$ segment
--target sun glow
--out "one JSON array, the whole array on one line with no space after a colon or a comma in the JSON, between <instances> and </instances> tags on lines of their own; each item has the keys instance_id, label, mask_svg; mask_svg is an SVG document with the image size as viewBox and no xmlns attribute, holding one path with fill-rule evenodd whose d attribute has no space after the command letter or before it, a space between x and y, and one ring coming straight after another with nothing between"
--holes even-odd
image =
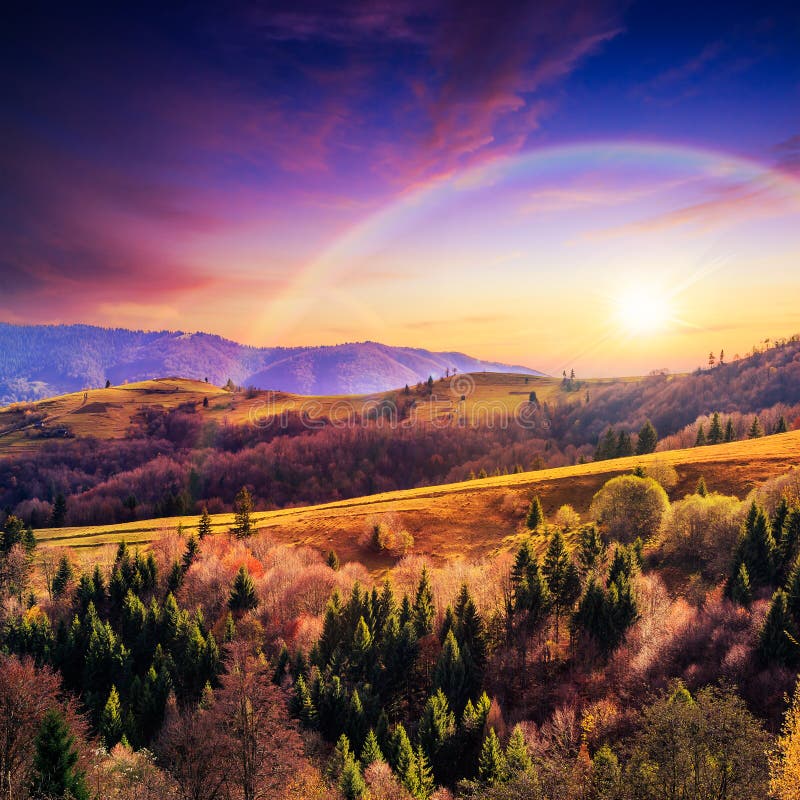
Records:
<instances>
[{"instance_id":1,"label":"sun glow","mask_svg":"<svg viewBox=\"0 0 800 800\"><path fill-rule=\"evenodd\" d=\"M627 333L639 335L652 334L663 330L671 318L671 312L667 298L659 294L658 290L654 287L648 290L641 288L633 288L626 291L618 301L616 312L618 322Z\"/></svg>"}]
</instances>

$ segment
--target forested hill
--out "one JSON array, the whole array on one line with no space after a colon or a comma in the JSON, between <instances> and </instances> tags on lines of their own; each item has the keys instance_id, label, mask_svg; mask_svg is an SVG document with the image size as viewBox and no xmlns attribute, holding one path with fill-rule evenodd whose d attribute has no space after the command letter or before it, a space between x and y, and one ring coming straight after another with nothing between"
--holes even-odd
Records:
<instances>
[{"instance_id":1,"label":"forested hill","mask_svg":"<svg viewBox=\"0 0 800 800\"><path fill-rule=\"evenodd\" d=\"M0 323L0 405L21 400L31 400L101 386L108 380L115 384L171 375L208 380L220 386L230 378L235 384L305 394L349 394L381 391L443 375L448 370L466 371L513 372L536 375L542 373L523 367L482 361L460 353L388 346L373 342L352 343L321 347L273 348L253 348L208 333L148 332L80 325L58 326L22 326Z\"/></svg>"}]
</instances>

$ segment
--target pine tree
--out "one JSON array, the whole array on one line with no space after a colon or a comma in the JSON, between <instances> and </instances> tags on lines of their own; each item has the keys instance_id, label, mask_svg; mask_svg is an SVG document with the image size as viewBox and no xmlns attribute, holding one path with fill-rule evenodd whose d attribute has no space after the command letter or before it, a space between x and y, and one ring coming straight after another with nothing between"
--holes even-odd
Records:
<instances>
[{"instance_id":1,"label":"pine tree","mask_svg":"<svg viewBox=\"0 0 800 800\"><path fill-rule=\"evenodd\" d=\"M123 723L122 712L119 695L115 686L112 685L108 698L103 710L100 720L100 734L106 746L109 750L115 746L120 740L123 734Z\"/></svg>"},{"instance_id":2,"label":"pine tree","mask_svg":"<svg viewBox=\"0 0 800 800\"><path fill-rule=\"evenodd\" d=\"M428 572L427 567L423 567L412 610L413 624L418 637L423 637L429 634L433 631L433 620L435 611L433 603L433 595Z\"/></svg>"},{"instance_id":3,"label":"pine tree","mask_svg":"<svg viewBox=\"0 0 800 800\"><path fill-rule=\"evenodd\" d=\"M751 583L754 588L769 585L773 580L775 569L776 546L770 528L770 524L764 511L753 502L748 513L744 528L744 535L740 542L737 557L736 569L738 572L738 564L743 562L747 568Z\"/></svg>"},{"instance_id":4,"label":"pine tree","mask_svg":"<svg viewBox=\"0 0 800 800\"><path fill-rule=\"evenodd\" d=\"M233 584L230 594L228 603L229 607L232 611L242 613L254 609L258 606L258 599L252 578L244 565L239 570Z\"/></svg>"},{"instance_id":5,"label":"pine tree","mask_svg":"<svg viewBox=\"0 0 800 800\"><path fill-rule=\"evenodd\" d=\"M615 457L617 446L617 437L613 428L609 428L599 442L595 452L595 461L607 460Z\"/></svg>"},{"instance_id":6,"label":"pine tree","mask_svg":"<svg viewBox=\"0 0 800 800\"><path fill-rule=\"evenodd\" d=\"M343 772L347 760L354 758L348 737L342 733L338 738L333 752L327 765L326 770L327 775L337 781L339 780Z\"/></svg>"},{"instance_id":7,"label":"pine tree","mask_svg":"<svg viewBox=\"0 0 800 800\"><path fill-rule=\"evenodd\" d=\"M452 763L452 754L447 750L456 731L455 716L444 693L440 689L429 698L424 709L418 732L419 739L434 768L434 773L440 782L444 782L453 776Z\"/></svg>"},{"instance_id":8,"label":"pine tree","mask_svg":"<svg viewBox=\"0 0 800 800\"><path fill-rule=\"evenodd\" d=\"M695 491L695 495L696 494L702 497L707 497L708 492L705 480L702 475L698 480Z\"/></svg>"},{"instance_id":9,"label":"pine tree","mask_svg":"<svg viewBox=\"0 0 800 800\"><path fill-rule=\"evenodd\" d=\"M741 563L737 572L730 590L730 596L732 600L742 606L749 607L752 601L752 593L749 576L746 565Z\"/></svg>"},{"instance_id":10,"label":"pine tree","mask_svg":"<svg viewBox=\"0 0 800 800\"><path fill-rule=\"evenodd\" d=\"M529 530L536 530L544 521L544 514L541 501L538 495L535 495L530 504L526 519L526 523Z\"/></svg>"},{"instance_id":11,"label":"pine tree","mask_svg":"<svg viewBox=\"0 0 800 800\"><path fill-rule=\"evenodd\" d=\"M45 713L36 738L31 783L31 788L33 796L58 799L69 797L75 800L89 800L90 795L83 774L77 766L78 754L75 749L75 741L61 712L54 708Z\"/></svg>"},{"instance_id":12,"label":"pine tree","mask_svg":"<svg viewBox=\"0 0 800 800\"><path fill-rule=\"evenodd\" d=\"M204 504L202 511L197 530L198 538L201 540L210 535L212 531L211 517L206 506Z\"/></svg>"},{"instance_id":13,"label":"pine tree","mask_svg":"<svg viewBox=\"0 0 800 800\"><path fill-rule=\"evenodd\" d=\"M365 739L364 745L361 751L360 760L364 768L375 762L384 762L385 758L382 752L376 735L374 729L370 728Z\"/></svg>"},{"instance_id":14,"label":"pine tree","mask_svg":"<svg viewBox=\"0 0 800 800\"><path fill-rule=\"evenodd\" d=\"M787 604L788 611L792 616L796 623L800 626L800 557L798 557L795 562L786 582Z\"/></svg>"},{"instance_id":15,"label":"pine tree","mask_svg":"<svg viewBox=\"0 0 800 800\"><path fill-rule=\"evenodd\" d=\"M780 434L788 432L788 424L785 416L781 415L775 427L774 434Z\"/></svg>"},{"instance_id":16,"label":"pine tree","mask_svg":"<svg viewBox=\"0 0 800 800\"><path fill-rule=\"evenodd\" d=\"M625 457L632 456L634 453L631 436L627 431L620 430L618 436L615 455L618 457Z\"/></svg>"},{"instance_id":17,"label":"pine tree","mask_svg":"<svg viewBox=\"0 0 800 800\"><path fill-rule=\"evenodd\" d=\"M478 765L478 775L482 783L491 786L503 782L507 776L507 764L494 728L490 727L482 745Z\"/></svg>"},{"instance_id":18,"label":"pine tree","mask_svg":"<svg viewBox=\"0 0 800 800\"><path fill-rule=\"evenodd\" d=\"M724 436L724 442L728 443L732 442L736 440L736 433L732 418L729 417L726 424Z\"/></svg>"},{"instance_id":19,"label":"pine tree","mask_svg":"<svg viewBox=\"0 0 800 800\"><path fill-rule=\"evenodd\" d=\"M505 758L508 771L513 777L529 771L532 769L532 762L521 726L517 724L513 730L506 747Z\"/></svg>"},{"instance_id":20,"label":"pine tree","mask_svg":"<svg viewBox=\"0 0 800 800\"><path fill-rule=\"evenodd\" d=\"M703 424L702 423L698 426L697 433L694 447L706 446L707 442Z\"/></svg>"},{"instance_id":21,"label":"pine tree","mask_svg":"<svg viewBox=\"0 0 800 800\"><path fill-rule=\"evenodd\" d=\"M722 442L724 438L724 433L721 422L720 416L718 412L714 412L710 426L707 440L709 444L714 445Z\"/></svg>"},{"instance_id":22,"label":"pine tree","mask_svg":"<svg viewBox=\"0 0 800 800\"><path fill-rule=\"evenodd\" d=\"M253 508L252 498L246 486L242 488L235 498L234 509L235 514L233 531L235 535L241 538L249 537L253 532L251 519L251 515Z\"/></svg>"},{"instance_id":23,"label":"pine tree","mask_svg":"<svg viewBox=\"0 0 800 800\"><path fill-rule=\"evenodd\" d=\"M766 664L776 664L790 667L797 663L798 657L797 630L788 609L788 598L786 592L779 589L774 593L769 611L762 627L759 638L759 653Z\"/></svg>"},{"instance_id":24,"label":"pine tree","mask_svg":"<svg viewBox=\"0 0 800 800\"><path fill-rule=\"evenodd\" d=\"M759 419L757 415L753 419L751 426L748 433L748 438L752 439L764 437L764 431Z\"/></svg>"},{"instance_id":25,"label":"pine tree","mask_svg":"<svg viewBox=\"0 0 800 800\"><path fill-rule=\"evenodd\" d=\"M648 419L644 424L639 433L636 451L636 455L642 455L654 452L658 443L658 435L656 429Z\"/></svg>"}]
</instances>

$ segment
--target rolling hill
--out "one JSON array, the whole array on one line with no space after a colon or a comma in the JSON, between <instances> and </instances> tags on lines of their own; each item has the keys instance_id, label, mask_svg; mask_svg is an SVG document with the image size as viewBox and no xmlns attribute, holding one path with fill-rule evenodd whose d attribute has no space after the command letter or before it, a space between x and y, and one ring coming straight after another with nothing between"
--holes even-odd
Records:
<instances>
[{"instance_id":1,"label":"rolling hill","mask_svg":"<svg viewBox=\"0 0 800 800\"><path fill-rule=\"evenodd\" d=\"M656 461L673 465L680 479L671 496L679 497L693 490L701 474L711 490L742 497L759 483L797 467L800 453L800 430L764 438L700 448L692 448L572 466L373 495L321 505L257 513L254 517L257 528L283 543L308 546L324 551L334 548L343 561L357 560L378 571L389 568L391 559L372 553L362 540L373 522L390 518L413 534L416 552L430 556L437 561L478 558L512 548L524 533L521 520L534 492L540 495L548 517L567 502L585 517L593 495L610 477ZM175 530L180 523L190 532L197 523L197 517L151 519L115 525L37 530L37 538L44 547L75 547L88 559L102 558L102 548L123 541L146 545ZM213 515L213 531L226 532L234 522L231 514Z\"/></svg>"},{"instance_id":2,"label":"rolling hill","mask_svg":"<svg viewBox=\"0 0 800 800\"><path fill-rule=\"evenodd\" d=\"M43 326L18 326L0 322L0 404L64 394L104 385L107 379L114 384L145 381L171 374L222 385L230 379L238 385L310 395L330 395L378 392L444 375L446 371L514 372L535 375L543 374L525 367L482 361L461 353L387 346L372 341L319 347L249 347L212 334L174 331L146 332L79 325Z\"/></svg>"}]
</instances>

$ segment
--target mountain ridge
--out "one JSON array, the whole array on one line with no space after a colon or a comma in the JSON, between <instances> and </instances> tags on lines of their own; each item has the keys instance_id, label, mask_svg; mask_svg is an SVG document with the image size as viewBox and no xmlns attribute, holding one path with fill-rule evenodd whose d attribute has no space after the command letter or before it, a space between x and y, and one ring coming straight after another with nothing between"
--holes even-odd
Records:
<instances>
[{"instance_id":1,"label":"mountain ridge","mask_svg":"<svg viewBox=\"0 0 800 800\"><path fill-rule=\"evenodd\" d=\"M462 372L513 372L532 375L545 375L535 369L474 358L464 353L392 346L370 341L301 347L255 347L204 332L150 331L82 325L22 325L0 322L0 405L18 401L33 400L103 385L107 379L114 384L145 380L172 374L203 380L220 385L229 379L239 385L303 394L360 394L383 391L444 374L446 370Z\"/></svg>"}]
</instances>

